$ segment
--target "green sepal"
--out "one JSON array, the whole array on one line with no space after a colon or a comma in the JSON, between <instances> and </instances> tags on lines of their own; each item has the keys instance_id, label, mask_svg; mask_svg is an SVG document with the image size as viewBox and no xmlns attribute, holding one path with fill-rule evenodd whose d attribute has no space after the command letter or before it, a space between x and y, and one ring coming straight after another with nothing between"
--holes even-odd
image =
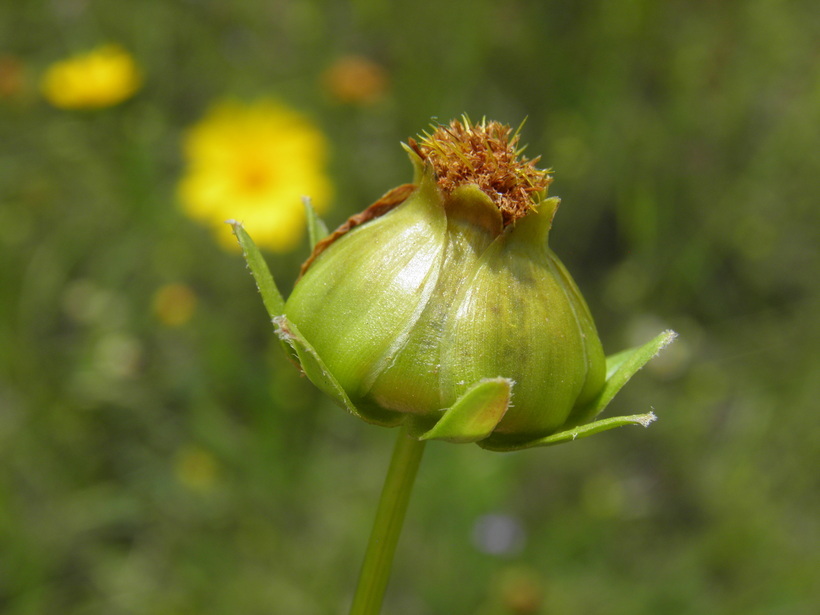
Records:
<instances>
[{"instance_id":1,"label":"green sepal","mask_svg":"<svg viewBox=\"0 0 820 615\"><path fill-rule=\"evenodd\" d=\"M240 222L233 220L228 220L243 252L244 257L259 290L265 307L271 319L284 313L285 302L260 251Z\"/></svg>"},{"instance_id":2,"label":"green sepal","mask_svg":"<svg viewBox=\"0 0 820 615\"><path fill-rule=\"evenodd\" d=\"M494 378L481 381L469 389L448 409L444 413L434 426L419 437L420 440L443 440L455 443L466 443L479 441L489 436L503 417L509 407L512 394L513 381L506 378Z\"/></svg>"},{"instance_id":3,"label":"green sepal","mask_svg":"<svg viewBox=\"0 0 820 615\"><path fill-rule=\"evenodd\" d=\"M329 233L327 227L318 215L312 205L310 197L304 196L302 200L305 209L310 247L312 251L317 243L326 237Z\"/></svg>"},{"instance_id":4,"label":"green sepal","mask_svg":"<svg viewBox=\"0 0 820 615\"><path fill-rule=\"evenodd\" d=\"M657 418L653 412L645 414L616 417L596 421L544 437L524 442L512 443L507 444L501 441L491 439L478 442L479 446L488 450L499 452L505 452L516 451L536 447L550 446L590 436L603 431L628 425L640 425L646 427Z\"/></svg>"},{"instance_id":5,"label":"green sepal","mask_svg":"<svg viewBox=\"0 0 820 615\"><path fill-rule=\"evenodd\" d=\"M677 337L677 333L671 330L666 330L644 345L625 350L609 356L606 360L606 379L603 389L589 404L574 413L573 422L577 425L586 422L595 418L605 409L615 396L632 377L639 370Z\"/></svg>"},{"instance_id":6,"label":"green sepal","mask_svg":"<svg viewBox=\"0 0 820 615\"><path fill-rule=\"evenodd\" d=\"M272 318L278 336L294 353L302 371L319 389L352 414L364 421L384 426L394 426L399 424L403 418L400 414L378 409L361 409L354 404L333 375L327 368L319 355L313 347L302 335L295 324L288 320L287 316L282 315Z\"/></svg>"}]
</instances>

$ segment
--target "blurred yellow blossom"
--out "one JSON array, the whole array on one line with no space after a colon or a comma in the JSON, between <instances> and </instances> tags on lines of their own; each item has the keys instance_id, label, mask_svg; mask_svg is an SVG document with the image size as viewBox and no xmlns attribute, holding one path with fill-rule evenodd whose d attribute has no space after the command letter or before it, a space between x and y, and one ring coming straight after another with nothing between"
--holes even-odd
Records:
<instances>
[{"instance_id":1,"label":"blurred yellow blossom","mask_svg":"<svg viewBox=\"0 0 820 615\"><path fill-rule=\"evenodd\" d=\"M356 55L348 55L339 58L323 73L322 78L323 86L328 93L339 102L366 105L375 103L383 99L386 94L388 86L387 73L383 67L365 57Z\"/></svg>"},{"instance_id":2,"label":"blurred yellow blossom","mask_svg":"<svg viewBox=\"0 0 820 615\"><path fill-rule=\"evenodd\" d=\"M131 97L142 86L142 76L131 55L118 45L108 44L55 63L48 68L41 82L41 90L46 99L54 106L66 109L84 109L101 108L115 105Z\"/></svg>"},{"instance_id":3,"label":"blurred yellow blossom","mask_svg":"<svg viewBox=\"0 0 820 615\"><path fill-rule=\"evenodd\" d=\"M324 212L331 193L331 183L325 172L327 144L324 134L305 116L273 100L261 100L254 103L224 102L215 106L200 122L188 131L183 145L188 168L179 185L179 196L185 210L191 217L211 225L224 247L235 248L236 243L225 220L236 219L243 223L259 245L278 251L286 251L295 247L302 235L305 224L302 196L310 196L317 211Z\"/></svg>"}]
</instances>

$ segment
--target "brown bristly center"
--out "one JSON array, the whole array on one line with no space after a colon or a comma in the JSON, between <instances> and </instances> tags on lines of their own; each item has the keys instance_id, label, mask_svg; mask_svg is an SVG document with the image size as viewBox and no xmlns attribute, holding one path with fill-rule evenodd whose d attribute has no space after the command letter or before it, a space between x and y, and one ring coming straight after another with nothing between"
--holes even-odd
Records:
<instances>
[{"instance_id":1,"label":"brown bristly center","mask_svg":"<svg viewBox=\"0 0 820 615\"><path fill-rule=\"evenodd\" d=\"M493 202L501 212L505 226L524 216L532 210L546 193L547 188L552 181L549 171L536 168L539 157L531 160L522 155L523 149L518 147L519 134L510 127L495 121L485 121L474 124L466 116L459 120L452 120L448 126L436 125L432 134L424 133L420 136L420 143L410 138L407 143L424 160L429 162L435 171L439 188L447 195L461 185L476 184Z\"/></svg>"}]
</instances>

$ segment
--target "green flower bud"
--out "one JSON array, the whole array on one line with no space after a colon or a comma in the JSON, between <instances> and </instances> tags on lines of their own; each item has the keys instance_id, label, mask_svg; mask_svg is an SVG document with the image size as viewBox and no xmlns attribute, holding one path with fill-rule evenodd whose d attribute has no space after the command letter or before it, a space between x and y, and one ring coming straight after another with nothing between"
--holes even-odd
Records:
<instances>
[{"instance_id":1,"label":"green flower bud","mask_svg":"<svg viewBox=\"0 0 820 615\"><path fill-rule=\"evenodd\" d=\"M463 442L477 441L486 448L507 450L564 441L623 424L648 423L655 415L609 419L581 427L597 415L631 375L662 347L674 334L664 333L645 347L606 359L591 314L573 279L546 243L559 199L546 197L552 177L517 150L518 133L496 122L471 123L466 118L441 127L405 147L415 168L414 184L398 187L315 246L290 297L282 307L279 295L267 306L294 359L313 382L360 418L380 425L406 424L417 437ZM312 216L312 236L320 226Z\"/></svg>"}]
</instances>

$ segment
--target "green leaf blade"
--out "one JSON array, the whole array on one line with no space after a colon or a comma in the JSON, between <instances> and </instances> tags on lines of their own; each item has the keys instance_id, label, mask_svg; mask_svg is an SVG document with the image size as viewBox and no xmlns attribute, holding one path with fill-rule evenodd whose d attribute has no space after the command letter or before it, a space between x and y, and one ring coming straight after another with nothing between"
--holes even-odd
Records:
<instances>
[{"instance_id":1,"label":"green leaf blade","mask_svg":"<svg viewBox=\"0 0 820 615\"><path fill-rule=\"evenodd\" d=\"M645 344L610 355L606 361L606 381L600 393L587 405L577 409L572 418L571 425L578 425L586 423L601 414L615 396L632 377L645 365L678 336L673 330L666 330Z\"/></svg>"},{"instance_id":2,"label":"green leaf blade","mask_svg":"<svg viewBox=\"0 0 820 615\"><path fill-rule=\"evenodd\" d=\"M479 446L488 450L503 452L517 451L530 448L550 446L580 439L605 431L619 427L631 425L639 425L647 428L657 418L653 412L645 414L615 417L600 420L550 435L521 443L511 444L479 442Z\"/></svg>"},{"instance_id":3,"label":"green leaf blade","mask_svg":"<svg viewBox=\"0 0 820 615\"><path fill-rule=\"evenodd\" d=\"M285 302L260 251L241 223L235 220L230 220L226 222L231 225L234 233L243 252L243 256L260 292L264 305L271 319L284 313Z\"/></svg>"},{"instance_id":4,"label":"green leaf blade","mask_svg":"<svg viewBox=\"0 0 820 615\"><path fill-rule=\"evenodd\" d=\"M610 402L619 391L632 377L638 371L667 346L675 340L677 333L671 330L666 330L644 345L620 352L607 358L607 379L603 390L597 399L594 405L595 410L594 415L599 414Z\"/></svg>"},{"instance_id":5,"label":"green leaf blade","mask_svg":"<svg viewBox=\"0 0 820 615\"><path fill-rule=\"evenodd\" d=\"M325 238L329 233L327 227L318 215L312 205L310 197L305 196L302 200L305 210L306 215L309 239L311 250L313 250L318 242Z\"/></svg>"}]
</instances>

